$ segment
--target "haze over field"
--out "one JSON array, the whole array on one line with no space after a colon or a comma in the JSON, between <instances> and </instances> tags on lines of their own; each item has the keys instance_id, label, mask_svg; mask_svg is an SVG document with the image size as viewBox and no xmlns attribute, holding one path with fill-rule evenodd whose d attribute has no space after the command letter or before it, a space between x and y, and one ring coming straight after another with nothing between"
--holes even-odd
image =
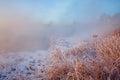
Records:
<instances>
[{"instance_id":1,"label":"haze over field","mask_svg":"<svg viewBox=\"0 0 120 80\"><path fill-rule=\"evenodd\" d=\"M48 1L50 0L39 0L41 1L35 0L37 1L29 0L17 0L19 1L11 0L12 1L6 0L1 0L0 3L0 49L4 51L16 51L33 50L31 51L39 50L41 49L46 50L49 48L51 39L59 36L60 37L71 37L75 38L84 39L89 37L92 35L102 31L112 29L118 26L120 19L120 1L118 0L102 0L98 1L94 0L89 1L89 0L62 0L58 1L54 0ZM115 25L114 27L112 26Z\"/></svg>"},{"instance_id":2,"label":"haze over field","mask_svg":"<svg viewBox=\"0 0 120 80\"><path fill-rule=\"evenodd\" d=\"M0 80L120 80L120 22L120 0L0 0Z\"/></svg>"}]
</instances>

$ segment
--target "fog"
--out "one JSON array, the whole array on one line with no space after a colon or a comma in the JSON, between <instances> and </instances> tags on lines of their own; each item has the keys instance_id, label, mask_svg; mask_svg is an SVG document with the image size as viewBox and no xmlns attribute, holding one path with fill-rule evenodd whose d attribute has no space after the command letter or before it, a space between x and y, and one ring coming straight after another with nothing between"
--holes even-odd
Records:
<instances>
[{"instance_id":1,"label":"fog","mask_svg":"<svg viewBox=\"0 0 120 80\"><path fill-rule=\"evenodd\" d=\"M50 41L52 38L65 37L71 37L75 38L75 37L79 38L83 40L90 37L95 34L102 33L107 31L112 30L118 27L119 27L120 23L119 24L120 18L120 14L118 13L112 16L105 14L101 15L96 21L93 21L85 23L77 21L78 22L68 23L62 23L58 24L48 23L50 24L38 23L32 22L32 20L28 19L26 18L28 17L17 15L16 18L14 14L14 16L7 17L6 20L0 23L0 47L1 51L29 51L42 50L46 50L51 46Z\"/></svg>"},{"instance_id":2,"label":"fog","mask_svg":"<svg viewBox=\"0 0 120 80\"><path fill-rule=\"evenodd\" d=\"M105 13L100 11L104 10L104 9L101 3L95 2L97 4L93 6L92 7L94 0L91 2L84 2L84 4L90 4L87 6L83 5L83 14L79 9L80 5L78 3L76 7L74 5L74 7L76 10L67 11L70 10L67 8L71 8L70 5L73 5L72 0L70 1L66 1L66 3L65 4L61 4L65 1L55 3L55 6L48 8L49 9L43 7L43 12L40 10L41 12L38 11L36 12L33 10L40 6L33 7L35 6L29 6L23 4L27 2L22 1L20 4L16 3L16 5L22 5L18 7L23 7L23 5L25 9L21 11L19 10L20 9L12 4L10 5L11 2L8 1L8 3L3 5L0 9L0 51L6 52L11 51L29 51L44 50L48 50L51 45L51 41L54 37L54 39L62 37L69 38L73 38L77 39L78 38L81 40L87 39L91 37L92 35L97 34L101 34L105 32L107 32L114 29L118 27L120 27L120 13L111 14L111 15L106 13L107 11L107 9ZM60 18L63 14L65 15L61 17L66 17L66 19L65 20ZM44 9L47 9L46 12L48 11L50 13L44 13ZM74 19L73 20L73 16L71 15L77 15L74 17L79 17ZM41 19L41 14L43 13L44 14ZM39 13L41 13L39 19ZM35 18L36 14L38 18ZM63 5L64 5L62 8L60 7ZM88 10L89 8L87 7L90 7L90 10ZM33 15L32 13L34 13L34 17ZM86 14L88 15L84 15L84 13ZM69 15L71 16L67 16L67 14ZM89 17L89 19L87 18L85 17ZM105 10L107 8L106 6ZM51 15L48 14L51 13ZM71 18L72 20L72 21L70 20ZM92 8L95 7L97 8Z\"/></svg>"}]
</instances>

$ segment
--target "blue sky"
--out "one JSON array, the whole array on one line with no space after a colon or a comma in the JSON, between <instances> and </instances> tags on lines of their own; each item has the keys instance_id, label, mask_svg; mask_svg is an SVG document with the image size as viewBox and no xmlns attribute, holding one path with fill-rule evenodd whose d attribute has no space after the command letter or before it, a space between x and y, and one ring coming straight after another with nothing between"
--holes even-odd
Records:
<instances>
[{"instance_id":1,"label":"blue sky","mask_svg":"<svg viewBox=\"0 0 120 80\"><path fill-rule=\"evenodd\" d=\"M7 9L3 7L10 5L11 6L13 6L10 8L14 8L16 12L17 11L24 14L29 16L32 20L39 22L40 21L47 22L45 23L50 22L58 23L61 22L70 22L79 20L82 21L89 21L89 20L98 18L99 16L105 13L111 15L115 14L119 12L120 12L120 0L5 0L7 1L3 0L0 0L0 7L1 7L0 9Z\"/></svg>"}]
</instances>

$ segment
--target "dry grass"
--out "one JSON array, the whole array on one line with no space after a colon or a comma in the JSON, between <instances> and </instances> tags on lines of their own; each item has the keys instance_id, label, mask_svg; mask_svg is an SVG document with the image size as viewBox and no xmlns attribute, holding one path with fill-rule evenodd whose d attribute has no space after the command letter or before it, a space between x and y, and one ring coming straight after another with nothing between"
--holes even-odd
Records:
<instances>
[{"instance_id":1,"label":"dry grass","mask_svg":"<svg viewBox=\"0 0 120 80\"><path fill-rule=\"evenodd\" d=\"M116 31L111 33L108 35L101 38L96 37L91 41L84 42L77 46L73 48L63 52L59 49L57 49L53 52L52 57L52 61L46 71L47 78L45 79L48 80L120 80L120 29Z\"/></svg>"},{"instance_id":2,"label":"dry grass","mask_svg":"<svg viewBox=\"0 0 120 80\"><path fill-rule=\"evenodd\" d=\"M2 80L7 80L11 79L15 80L120 80L120 29L117 29L117 31L111 32L111 33L101 37L99 37L96 35L94 35L92 39L88 41L84 41L79 44L76 46L65 51L59 49L55 49L54 47L53 53L51 55L51 59L48 63L48 65L45 65L45 72L41 73L40 72L42 68L37 66L36 66L34 70L32 70L30 66L28 68L27 66L27 71L34 75L30 77L22 74L19 70L12 71L12 73L10 70L10 74L4 76L6 76L7 77ZM7 69L8 66L1 63L0 67L4 67L2 68L0 68L0 69ZM1 78L1 73L0 76ZM14 63L13 65L15 65ZM12 76L12 79L11 78Z\"/></svg>"}]
</instances>

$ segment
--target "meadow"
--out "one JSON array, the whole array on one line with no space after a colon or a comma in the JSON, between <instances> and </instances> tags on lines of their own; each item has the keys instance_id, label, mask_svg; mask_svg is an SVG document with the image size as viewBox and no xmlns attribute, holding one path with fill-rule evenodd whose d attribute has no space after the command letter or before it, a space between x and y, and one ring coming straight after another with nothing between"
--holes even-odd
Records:
<instances>
[{"instance_id":1,"label":"meadow","mask_svg":"<svg viewBox=\"0 0 120 80\"><path fill-rule=\"evenodd\" d=\"M69 49L65 51L61 51L60 49L56 48L52 54L52 59L53 59L49 66L46 70L47 79L45 80L119 80L120 78L120 29L118 29L114 31L100 37L99 37L96 35L94 35L92 39L88 41L84 41L79 44L73 48Z\"/></svg>"},{"instance_id":2,"label":"meadow","mask_svg":"<svg viewBox=\"0 0 120 80\"><path fill-rule=\"evenodd\" d=\"M19 53L22 55L14 54L9 54L8 56L4 55L1 57L0 68L0 80L119 80L120 78L120 28L117 29L101 36L95 35L93 35L93 37L91 39L82 41L78 44L72 47L68 48L64 50L59 48L60 47L55 47L51 48L51 51L49 52L42 51L34 52L34 54L29 52L25 55L25 51L24 53ZM1 59L4 57L5 57L9 60L8 61L5 59ZM11 59L11 63L10 61Z\"/></svg>"}]
</instances>

